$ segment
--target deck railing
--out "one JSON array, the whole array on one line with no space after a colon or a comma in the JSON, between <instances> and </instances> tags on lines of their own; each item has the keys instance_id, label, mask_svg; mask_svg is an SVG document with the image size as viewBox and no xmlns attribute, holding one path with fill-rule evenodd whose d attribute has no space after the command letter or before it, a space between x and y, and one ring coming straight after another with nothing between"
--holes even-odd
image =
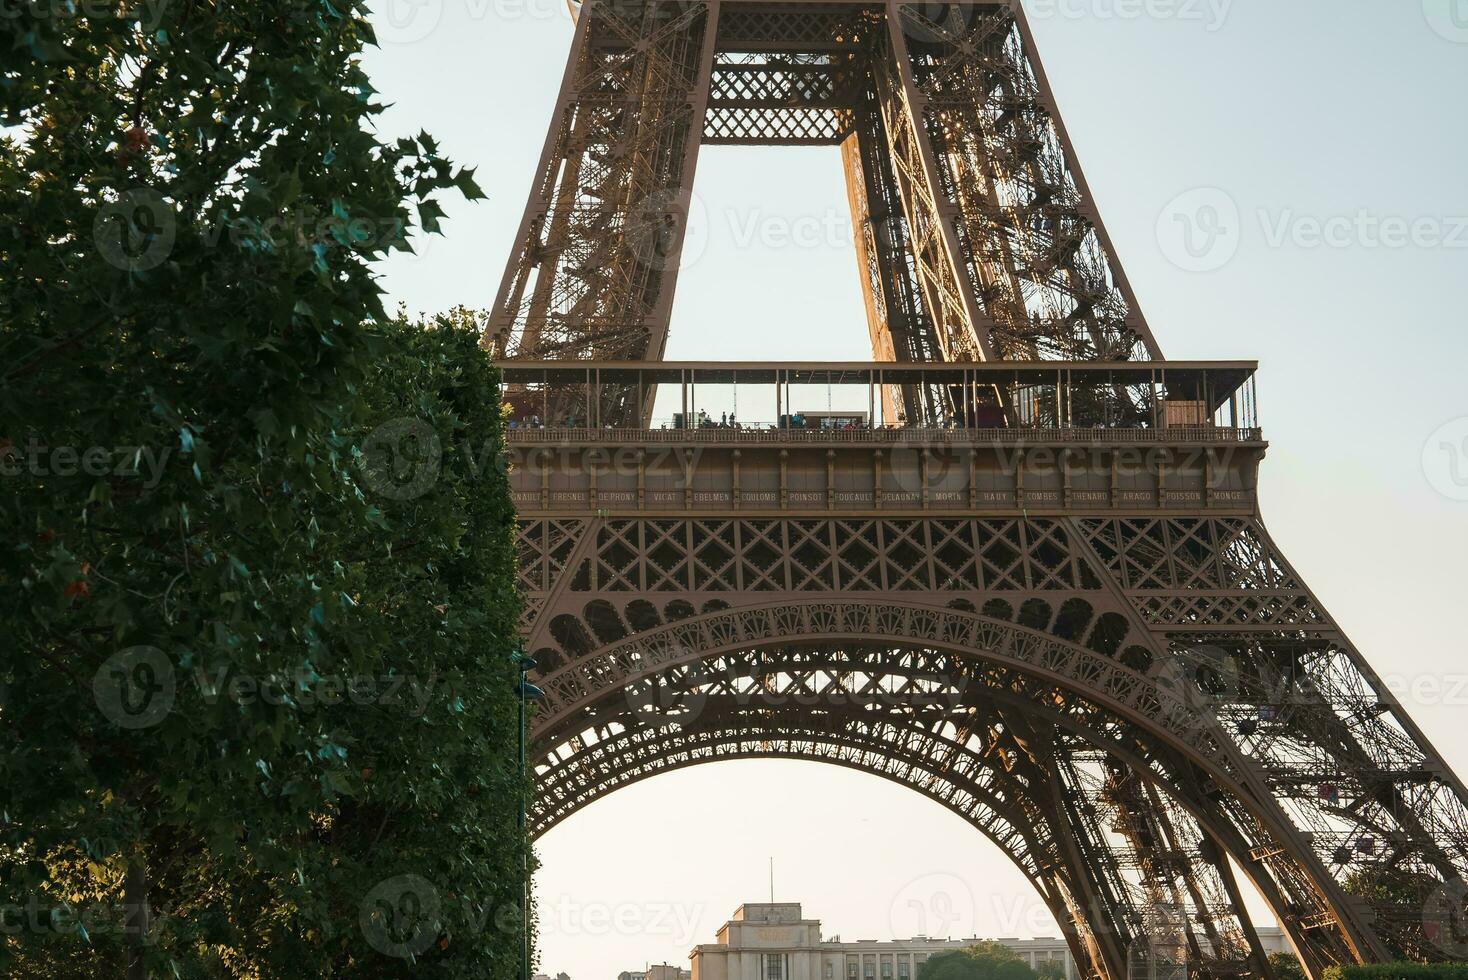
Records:
<instances>
[{"instance_id":1,"label":"deck railing","mask_svg":"<svg viewBox=\"0 0 1468 980\"><path fill-rule=\"evenodd\" d=\"M1238 444L1263 442L1261 429L1208 426L1153 428L919 428L915 427L815 429L739 428L720 427L671 429L556 427L534 428L521 426L508 431L509 444L724 445L1000 445L1147 444L1208 443Z\"/></svg>"}]
</instances>

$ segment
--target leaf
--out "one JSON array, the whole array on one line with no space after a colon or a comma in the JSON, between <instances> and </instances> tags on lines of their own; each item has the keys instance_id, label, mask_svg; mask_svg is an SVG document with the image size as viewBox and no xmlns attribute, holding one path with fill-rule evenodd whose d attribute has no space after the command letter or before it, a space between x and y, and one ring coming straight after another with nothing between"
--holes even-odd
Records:
<instances>
[{"instance_id":1,"label":"leaf","mask_svg":"<svg viewBox=\"0 0 1468 980\"><path fill-rule=\"evenodd\" d=\"M462 168L454 178L454 185L462 193L466 200L473 201L487 199L474 177L475 168Z\"/></svg>"},{"instance_id":2,"label":"leaf","mask_svg":"<svg viewBox=\"0 0 1468 980\"><path fill-rule=\"evenodd\" d=\"M423 230L430 233L436 233L441 232L440 219L445 217L445 213L440 205L434 199L427 199L419 203L418 208L419 223Z\"/></svg>"}]
</instances>

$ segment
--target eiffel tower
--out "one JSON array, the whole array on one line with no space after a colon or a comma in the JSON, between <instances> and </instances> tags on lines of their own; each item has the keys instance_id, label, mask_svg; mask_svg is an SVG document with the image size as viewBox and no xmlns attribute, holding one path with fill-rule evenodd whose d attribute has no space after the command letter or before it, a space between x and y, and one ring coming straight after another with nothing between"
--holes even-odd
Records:
<instances>
[{"instance_id":1,"label":"eiffel tower","mask_svg":"<svg viewBox=\"0 0 1468 980\"><path fill-rule=\"evenodd\" d=\"M1257 473L1266 445L1258 425L1253 362L1167 362L1140 310L1075 159L1019 4L732 0L584 0L545 148L484 341L500 363L517 426L509 434L526 642L545 698L532 724L536 835L617 787L694 763L751 757L820 760L892 779L952 809L1003 850L1054 914L1085 976L1274 977L1242 896L1249 885L1271 906L1313 978L1336 963L1465 959L1458 925L1468 893L1468 810L1464 786L1275 546L1258 515ZM663 358L696 165L703 144L840 146L873 357L864 363L672 362ZM769 426L702 424L698 390L712 383L774 393ZM868 411L817 417L797 402L809 385L843 387L865 397ZM654 425L658 391L679 396L673 428Z\"/></svg>"}]
</instances>

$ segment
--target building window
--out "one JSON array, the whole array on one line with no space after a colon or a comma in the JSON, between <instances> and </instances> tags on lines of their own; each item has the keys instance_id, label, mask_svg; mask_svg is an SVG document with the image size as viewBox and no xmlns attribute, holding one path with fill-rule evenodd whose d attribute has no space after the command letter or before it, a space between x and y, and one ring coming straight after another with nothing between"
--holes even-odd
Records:
<instances>
[{"instance_id":1,"label":"building window","mask_svg":"<svg viewBox=\"0 0 1468 980\"><path fill-rule=\"evenodd\" d=\"M828 961L824 965L824 977L828 980L832 980L834 972L834 964Z\"/></svg>"},{"instance_id":2,"label":"building window","mask_svg":"<svg viewBox=\"0 0 1468 980\"><path fill-rule=\"evenodd\" d=\"M899 980L907 980L910 976L910 963L907 956L901 956L898 961L898 974Z\"/></svg>"},{"instance_id":3,"label":"building window","mask_svg":"<svg viewBox=\"0 0 1468 980\"><path fill-rule=\"evenodd\" d=\"M846 973L848 980L857 980L859 973L858 960L854 957L849 957L847 961L847 969Z\"/></svg>"},{"instance_id":4,"label":"building window","mask_svg":"<svg viewBox=\"0 0 1468 980\"><path fill-rule=\"evenodd\" d=\"M765 980L784 980L785 976L783 954L765 954Z\"/></svg>"}]
</instances>

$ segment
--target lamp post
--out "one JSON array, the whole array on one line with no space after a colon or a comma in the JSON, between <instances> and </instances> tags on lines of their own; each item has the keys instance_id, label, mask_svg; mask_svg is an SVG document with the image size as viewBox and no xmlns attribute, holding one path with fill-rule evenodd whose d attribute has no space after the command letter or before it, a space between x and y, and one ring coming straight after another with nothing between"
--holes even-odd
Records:
<instances>
[{"instance_id":1,"label":"lamp post","mask_svg":"<svg viewBox=\"0 0 1468 980\"><path fill-rule=\"evenodd\" d=\"M526 730L527 700L540 700L544 695L543 691L528 681L526 674L537 666L536 661L518 648L511 657L519 669L517 678L519 745L520 802L518 826L522 849L522 868L521 927L522 931L521 980L530 980L530 952L528 911L530 899L530 883L528 869L528 844L525 840L527 825L527 812L528 804L525 789L527 775L526 754Z\"/></svg>"}]
</instances>

